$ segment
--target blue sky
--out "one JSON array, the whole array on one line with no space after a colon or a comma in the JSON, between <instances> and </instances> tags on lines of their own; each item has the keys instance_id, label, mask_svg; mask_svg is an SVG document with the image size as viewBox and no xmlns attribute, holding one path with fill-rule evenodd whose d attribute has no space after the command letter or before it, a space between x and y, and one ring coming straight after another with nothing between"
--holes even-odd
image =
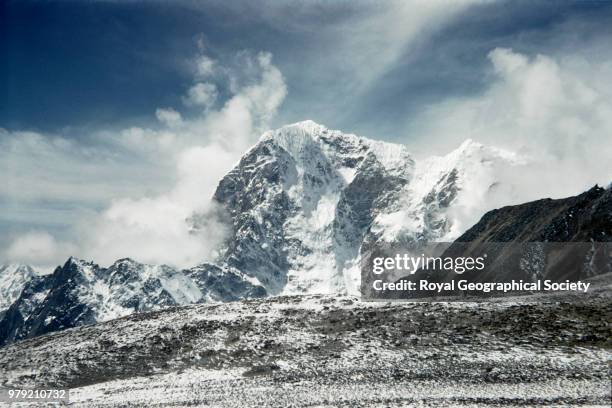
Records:
<instances>
[{"instance_id":1,"label":"blue sky","mask_svg":"<svg viewBox=\"0 0 612 408\"><path fill-rule=\"evenodd\" d=\"M408 144L416 154L445 154L469 137L485 143L553 158L546 167L557 173L559 165L576 176L562 188L545 188L537 197L576 193L612 170L603 166L610 144L612 97L612 1L306 1L176 1L5 1L0 11L0 169L6 182L0 185L0 259L52 265L68 254L98 257L100 246L82 244L94 229L112 243L123 223L149 222L139 216L164 201L178 217L203 205L200 201L210 195L217 181L263 130L306 119L363 136ZM197 153L211 159L204 168L198 167Z\"/></svg>"},{"instance_id":2,"label":"blue sky","mask_svg":"<svg viewBox=\"0 0 612 408\"><path fill-rule=\"evenodd\" d=\"M275 63L286 77L288 95L273 124L278 125L307 118L335 127L374 137L392 139L404 136L406 125L424 104L437 102L451 96L477 93L485 87L491 68L487 61L487 52L498 46L508 47L518 52L554 55L567 52L591 52L585 46L612 36L612 1L585 1L487 2L459 8L451 18L436 21L438 27L422 27L428 32L397 51L398 55L388 61L376 62L377 50L362 50L346 38L365 25L358 35L373 38L380 34L377 22L367 26L367 14L377 7L368 2L310 2L303 5L271 1L248 6L249 2L230 2L177 2L8 1L1 16L0 54L4 62L0 67L5 90L0 101L0 126L10 129L24 129L53 132L95 127L124 126L155 120L154 113L158 106L177 106L192 77L187 61L198 52L197 39L204 39L210 54L218 58L230 56L239 50L261 50L273 53ZM367 65L381 64L379 75L362 90L353 82L362 80L361 71L366 71L356 53L367 52ZM382 46L392 48L403 45L391 43Z\"/></svg>"}]
</instances>

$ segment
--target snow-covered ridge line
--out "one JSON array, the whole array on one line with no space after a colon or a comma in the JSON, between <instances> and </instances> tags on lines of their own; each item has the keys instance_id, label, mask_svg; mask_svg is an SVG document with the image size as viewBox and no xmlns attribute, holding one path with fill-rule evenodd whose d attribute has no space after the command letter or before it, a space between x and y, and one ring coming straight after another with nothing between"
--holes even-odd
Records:
<instances>
[{"instance_id":1,"label":"snow-covered ridge line","mask_svg":"<svg viewBox=\"0 0 612 408\"><path fill-rule=\"evenodd\" d=\"M128 258L118 260L106 269L94 263L71 257L63 266L59 267L51 274L43 276L34 276L25 283L17 298L0 318L0 345L57 330L110 320L135 313L155 310L167 307L190 304L223 302L267 295L264 288L238 271L220 268L215 265L203 264L182 271L165 265L149 265L140 263Z\"/></svg>"}]
</instances>

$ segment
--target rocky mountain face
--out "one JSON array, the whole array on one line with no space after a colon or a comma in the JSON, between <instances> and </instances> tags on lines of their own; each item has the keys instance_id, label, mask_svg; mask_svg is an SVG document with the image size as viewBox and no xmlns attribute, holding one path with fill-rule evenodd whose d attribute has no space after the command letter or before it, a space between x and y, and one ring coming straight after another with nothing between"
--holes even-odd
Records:
<instances>
[{"instance_id":1,"label":"rocky mountain face","mask_svg":"<svg viewBox=\"0 0 612 408\"><path fill-rule=\"evenodd\" d=\"M486 257L485 268L458 275L451 271L422 269L413 275L400 277L401 279L414 280L425 279L432 282L448 282L452 280L463 279L473 282L497 282L550 280L557 282L585 280L600 275L612 273L612 188L594 187L579 195L561 199L543 199L519 205L508 206L487 212L480 220L445 249L440 256L444 258ZM386 297L429 297L429 292L416 292L410 293L391 294ZM453 295L457 293L446 291L443 295ZM474 291L473 295L482 295Z\"/></svg>"},{"instance_id":2,"label":"rocky mountain face","mask_svg":"<svg viewBox=\"0 0 612 408\"><path fill-rule=\"evenodd\" d=\"M27 283L18 297L5 313L0 323L0 345L54 331L82 325L105 321L135 313L159 309L172 306L215 301L230 301L245 298L266 296L265 290L236 271L223 270L213 265L203 264L187 270L180 271L164 265L158 266L142 264L129 259L122 259L105 269L91 262L70 258L62 267L58 267L51 275L36 276Z\"/></svg>"},{"instance_id":3,"label":"rocky mountain face","mask_svg":"<svg viewBox=\"0 0 612 408\"><path fill-rule=\"evenodd\" d=\"M8 264L6 265L0 265L0 319L10 306L20 295L27 282L39 274L30 266L19 264Z\"/></svg>"},{"instance_id":4,"label":"rocky mountain face","mask_svg":"<svg viewBox=\"0 0 612 408\"><path fill-rule=\"evenodd\" d=\"M612 242L612 188L604 188L596 186L577 196L561 199L543 199L519 205L505 207L487 212L481 220L458 238L458 242L534 242Z\"/></svg>"},{"instance_id":5,"label":"rocky mountain face","mask_svg":"<svg viewBox=\"0 0 612 408\"><path fill-rule=\"evenodd\" d=\"M469 254L488 253L488 266L485 272L471 278L480 281L499 281L511 278L535 281L537 279L551 279L557 281L586 279L594 276L612 272L612 189L595 186L589 190L579 195L562 199L544 199L514 206L508 206L486 213L479 222L459 237L446 253L453 256L459 247L463 256Z\"/></svg>"},{"instance_id":6,"label":"rocky mountain face","mask_svg":"<svg viewBox=\"0 0 612 408\"><path fill-rule=\"evenodd\" d=\"M270 294L329 293L357 293L359 282L359 254L364 246L385 242L413 242L455 238L465 227L456 221L452 210L480 208L497 183L495 176L497 169L519 165L521 161L511 153L487 147L469 140L446 156L415 160L403 145L375 141L329 129L307 120L264 134L260 140L220 182L213 198L228 212L233 231L224 254L218 262L219 266L234 268L258 280ZM193 224L198 228L198 215Z\"/></svg>"}]
</instances>

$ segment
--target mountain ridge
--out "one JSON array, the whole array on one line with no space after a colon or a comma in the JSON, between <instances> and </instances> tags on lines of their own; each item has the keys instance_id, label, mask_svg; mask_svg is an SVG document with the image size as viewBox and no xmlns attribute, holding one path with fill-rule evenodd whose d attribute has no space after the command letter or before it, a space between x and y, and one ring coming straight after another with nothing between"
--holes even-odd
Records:
<instances>
[{"instance_id":1,"label":"mountain ridge","mask_svg":"<svg viewBox=\"0 0 612 408\"><path fill-rule=\"evenodd\" d=\"M359 271L358 260L362 244L398 240L426 241L436 239L449 239L463 232L448 211L458 203L472 211L481 205L491 185L499 182L494 175L498 167L512 167L522 163L516 155L469 140L448 155L428 158L420 162L414 159L405 145L376 141L330 129L309 120L266 132L221 181L214 195L214 200L228 212L232 230L225 252L217 262L238 269L258 279L270 294L358 292ZM478 184L470 181L479 177Z\"/></svg>"},{"instance_id":2,"label":"mountain ridge","mask_svg":"<svg viewBox=\"0 0 612 408\"><path fill-rule=\"evenodd\" d=\"M212 264L202 264L186 270L178 270L165 265L146 265L124 257L105 269L94 263L70 257L63 266L57 267L53 273L45 276L37 276L26 283L20 295L5 312L0 321L0 345L50 332L77 326L106 321L138 312L151 311L167 307L197 303L223 302L252 297L264 297L266 293L263 287L244 277L237 271L223 270Z\"/></svg>"}]
</instances>

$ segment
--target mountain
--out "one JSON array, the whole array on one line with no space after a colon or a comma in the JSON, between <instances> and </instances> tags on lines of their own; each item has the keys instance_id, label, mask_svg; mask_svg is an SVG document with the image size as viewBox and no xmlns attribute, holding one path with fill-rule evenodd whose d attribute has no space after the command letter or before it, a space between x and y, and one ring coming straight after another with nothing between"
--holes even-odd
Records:
<instances>
[{"instance_id":1,"label":"mountain","mask_svg":"<svg viewBox=\"0 0 612 408\"><path fill-rule=\"evenodd\" d=\"M445 156L416 160L403 145L376 141L328 129L311 121L304 121L265 133L258 142L220 182L213 198L226 212L233 231L218 265L236 269L258 280L270 294L329 293L357 293L360 276L358 261L362 246L385 242L406 242L451 239L459 235L466 226L458 222L457 214L470 211L482 214L487 198L500 184L494 175L501 169L522 164L514 154L467 140L456 150ZM192 219L195 228L201 227L204 216L196 214Z\"/></svg>"},{"instance_id":2,"label":"mountain","mask_svg":"<svg viewBox=\"0 0 612 408\"><path fill-rule=\"evenodd\" d=\"M473 282L497 282L550 280L558 282L583 280L612 272L612 188L594 187L580 195L559 199L543 199L518 205L508 206L487 212L478 222L459 237L441 253L440 258L486 257L485 269L466 272L459 276L453 271L419 269L414 275L398 277L397 280L416 280L425 279L431 282L449 282L458 278ZM429 296L431 293L414 292L406 293L385 294L384 298ZM445 291L445 295L453 295Z\"/></svg>"},{"instance_id":3,"label":"mountain","mask_svg":"<svg viewBox=\"0 0 612 408\"><path fill-rule=\"evenodd\" d=\"M481 220L459 237L443 256L467 255L487 252L488 257L485 271L468 278L479 281L500 281L514 278L534 281L538 279L550 279L556 281L563 281L567 279L574 281L612 272L612 265L610 261L612 253L612 189L595 186L589 190L576 196L560 199L543 199L519 205L503 207L486 213Z\"/></svg>"},{"instance_id":4,"label":"mountain","mask_svg":"<svg viewBox=\"0 0 612 408\"><path fill-rule=\"evenodd\" d=\"M218 260L181 271L165 266L144 265L129 259L120 260L107 268L72 258L48 276L31 279L0 321L0 344L66 328L109 320L133 313L186 304L225 301L270 295L314 293L358 293L360 278L359 257L364 248L386 242L422 242L453 238L463 232L465 212L480 214L490 195L503 188L496 175L500 170L522 164L519 158L513 154L468 140L449 155L416 160L403 145L376 141L328 129L311 121L305 121L265 133L228 174L221 179L213 197L220 216L226 218L232 231ZM206 228L206 214L193 214L186 227L195 229Z\"/></svg>"},{"instance_id":5,"label":"mountain","mask_svg":"<svg viewBox=\"0 0 612 408\"><path fill-rule=\"evenodd\" d=\"M27 282L37 275L37 272L30 266L19 264L8 264L4 265L0 265L0 318L13 302L18 298Z\"/></svg>"},{"instance_id":6,"label":"mountain","mask_svg":"<svg viewBox=\"0 0 612 408\"><path fill-rule=\"evenodd\" d=\"M612 242L612 188L603 188L596 185L588 191L576 196L560 199L543 199L519 205L505 207L487 212L477 223L458 238L457 242L514 242Z\"/></svg>"},{"instance_id":7,"label":"mountain","mask_svg":"<svg viewBox=\"0 0 612 408\"><path fill-rule=\"evenodd\" d=\"M50 275L33 277L25 286L19 297L8 309L0 322L0 345L50 332L77 326L110 320L134 313L193 303L228 301L245 298L266 296L266 291L251 278L246 277L238 271L224 270L211 264L203 264L187 270L180 271L164 265L158 266L142 264L129 259L119 260L106 269L91 262L70 258L63 266L58 268Z\"/></svg>"}]
</instances>

